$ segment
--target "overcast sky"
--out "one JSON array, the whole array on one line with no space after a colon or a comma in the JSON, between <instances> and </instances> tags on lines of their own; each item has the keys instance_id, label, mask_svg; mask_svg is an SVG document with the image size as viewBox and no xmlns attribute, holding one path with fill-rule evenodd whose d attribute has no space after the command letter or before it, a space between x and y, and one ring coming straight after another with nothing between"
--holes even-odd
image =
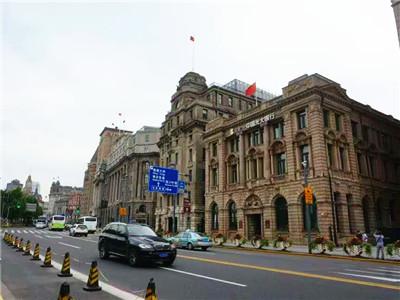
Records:
<instances>
[{"instance_id":1,"label":"overcast sky","mask_svg":"<svg viewBox=\"0 0 400 300\"><path fill-rule=\"evenodd\" d=\"M400 53L393 12L390 1L363 0L339 1L304 0L267 1L178 1L102 3L85 2L48 4L44 3L29 4L15 3L1 4L1 71L1 167L1 188L5 188L7 182L17 178L24 183L29 173L35 181L40 181L42 196L47 195L53 178L59 178L63 185L83 186L84 171L99 142L99 134L104 127L126 120L124 128L135 131L144 125L159 126L170 108L170 99L180 78L191 69L192 53L191 35L195 36L195 71L205 76L208 82L225 83L235 78L251 83L257 80L257 86L278 95L289 81L303 74L319 73L341 84L350 97L400 119Z\"/></svg>"}]
</instances>

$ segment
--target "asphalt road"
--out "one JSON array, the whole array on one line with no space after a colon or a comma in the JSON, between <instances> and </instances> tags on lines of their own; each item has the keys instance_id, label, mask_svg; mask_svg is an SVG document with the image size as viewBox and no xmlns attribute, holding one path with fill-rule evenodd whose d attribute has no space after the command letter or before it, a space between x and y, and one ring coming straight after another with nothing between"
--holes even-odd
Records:
<instances>
[{"instance_id":1,"label":"asphalt road","mask_svg":"<svg viewBox=\"0 0 400 300\"><path fill-rule=\"evenodd\" d=\"M101 284L110 286L118 290L143 297L145 289L150 278L154 278L159 299L300 299L386 299L400 299L400 266L396 265L323 258L249 252L216 248L205 251L197 251L179 250L177 259L172 267L168 268L153 266L131 268L123 259L111 257L107 260L99 260L97 248L97 234L86 237L69 237L67 232L50 232L46 229L42 230L31 228L6 229L12 233L41 245L41 254L44 255L46 247L50 246L53 251L53 260L61 264L66 251L71 254L71 268L88 275L91 261L98 260ZM9 264L6 256L2 261L2 280L6 282L12 274L6 271ZM25 264L26 269L33 265Z\"/></svg>"}]
</instances>

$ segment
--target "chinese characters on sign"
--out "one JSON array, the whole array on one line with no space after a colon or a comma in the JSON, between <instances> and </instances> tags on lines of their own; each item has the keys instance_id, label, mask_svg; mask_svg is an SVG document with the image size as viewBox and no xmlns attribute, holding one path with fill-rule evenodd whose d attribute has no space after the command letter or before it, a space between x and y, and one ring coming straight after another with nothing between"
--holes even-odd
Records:
<instances>
[{"instance_id":1,"label":"chinese characters on sign","mask_svg":"<svg viewBox=\"0 0 400 300\"><path fill-rule=\"evenodd\" d=\"M158 192L166 194L178 194L178 171L175 169L164 168L156 166L151 166L149 172L149 184L148 188L150 192Z\"/></svg>"}]
</instances>

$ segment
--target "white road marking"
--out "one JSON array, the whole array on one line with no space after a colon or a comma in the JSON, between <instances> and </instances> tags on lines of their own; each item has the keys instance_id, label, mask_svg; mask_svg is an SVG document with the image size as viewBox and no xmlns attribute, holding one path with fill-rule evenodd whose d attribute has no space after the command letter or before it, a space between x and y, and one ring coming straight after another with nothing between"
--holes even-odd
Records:
<instances>
[{"instance_id":1,"label":"white road marking","mask_svg":"<svg viewBox=\"0 0 400 300\"><path fill-rule=\"evenodd\" d=\"M334 273L345 275L356 277L359 277L373 279L385 281L394 282L400 282L400 279L396 279L383 277L373 276L357 274L349 273L340 272L336 272Z\"/></svg>"},{"instance_id":2,"label":"white road marking","mask_svg":"<svg viewBox=\"0 0 400 300\"><path fill-rule=\"evenodd\" d=\"M121 299L126 300L145 300L145 299L136 295L117 288L109 284L100 281L99 284L102 288L102 290ZM87 281L87 274L84 274L73 269L69 269L74 278L86 283ZM63 265L53 260L52 263L55 269L61 269ZM45 256L41 255L39 257L44 261ZM33 251L31 251L32 256L33 255Z\"/></svg>"},{"instance_id":3,"label":"white road marking","mask_svg":"<svg viewBox=\"0 0 400 300\"><path fill-rule=\"evenodd\" d=\"M109 280L108 280L100 269L98 269L98 270L100 274L105 280L105 281L109 282Z\"/></svg>"},{"instance_id":4,"label":"white road marking","mask_svg":"<svg viewBox=\"0 0 400 300\"><path fill-rule=\"evenodd\" d=\"M392 269L388 269L378 268L379 269L375 269L380 271L382 272L386 272L400 274L400 271L396 271Z\"/></svg>"},{"instance_id":5,"label":"white road marking","mask_svg":"<svg viewBox=\"0 0 400 300\"><path fill-rule=\"evenodd\" d=\"M161 267L161 269L184 274L196 277L207 279L215 281L224 283L238 286L243 287L247 287L247 285L242 284L230 281L219 279L211 277L193 273L188 272L175 269L168 268L164 267Z\"/></svg>"},{"instance_id":6,"label":"white road marking","mask_svg":"<svg viewBox=\"0 0 400 300\"><path fill-rule=\"evenodd\" d=\"M28 231L27 230L23 230L24 233L28 233Z\"/></svg>"},{"instance_id":7,"label":"white road marking","mask_svg":"<svg viewBox=\"0 0 400 300\"><path fill-rule=\"evenodd\" d=\"M21 233L21 231L19 230L16 231L19 233Z\"/></svg>"},{"instance_id":8,"label":"white road marking","mask_svg":"<svg viewBox=\"0 0 400 300\"><path fill-rule=\"evenodd\" d=\"M13 235L15 231L13 230L11 230L11 232Z\"/></svg>"},{"instance_id":9,"label":"white road marking","mask_svg":"<svg viewBox=\"0 0 400 300\"><path fill-rule=\"evenodd\" d=\"M38 235L34 234L35 237L42 239L44 239L44 238Z\"/></svg>"},{"instance_id":10,"label":"white road marking","mask_svg":"<svg viewBox=\"0 0 400 300\"><path fill-rule=\"evenodd\" d=\"M61 242L57 242L60 244L71 247L78 249L82 248L81 247L69 244Z\"/></svg>"},{"instance_id":11,"label":"white road marking","mask_svg":"<svg viewBox=\"0 0 400 300\"><path fill-rule=\"evenodd\" d=\"M91 265L91 262L87 262L84 264L88 265Z\"/></svg>"},{"instance_id":12,"label":"white road marking","mask_svg":"<svg viewBox=\"0 0 400 300\"><path fill-rule=\"evenodd\" d=\"M72 258L74 261L79 263L79 260L75 258Z\"/></svg>"},{"instance_id":13,"label":"white road marking","mask_svg":"<svg viewBox=\"0 0 400 300\"><path fill-rule=\"evenodd\" d=\"M384 274L384 272L391 272L389 271L380 272L372 271L367 271L355 269L345 269L345 271L357 272L364 273L374 274L383 275L388 275L390 274ZM389 275L391 276L395 276L397 275Z\"/></svg>"},{"instance_id":14,"label":"white road marking","mask_svg":"<svg viewBox=\"0 0 400 300\"><path fill-rule=\"evenodd\" d=\"M45 235L45 237L52 239L62 239L62 237L57 236Z\"/></svg>"},{"instance_id":15,"label":"white road marking","mask_svg":"<svg viewBox=\"0 0 400 300\"><path fill-rule=\"evenodd\" d=\"M35 231L29 230L29 232L33 234L34 232Z\"/></svg>"}]
</instances>

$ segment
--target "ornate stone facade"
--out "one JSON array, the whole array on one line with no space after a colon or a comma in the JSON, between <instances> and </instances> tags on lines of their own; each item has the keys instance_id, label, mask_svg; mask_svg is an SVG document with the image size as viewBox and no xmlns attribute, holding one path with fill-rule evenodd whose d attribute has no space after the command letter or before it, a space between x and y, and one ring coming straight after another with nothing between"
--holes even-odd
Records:
<instances>
[{"instance_id":1,"label":"ornate stone facade","mask_svg":"<svg viewBox=\"0 0 400 300\"><path fill-rule=\"evenodd\" d=\"M271 239L282 233L288 235L296 242L305 243L303 186L305 178L302 162L306 161L308 166L308 181L313 189L314 199L311 220L314 235L319 231L325 236L341 240L360 230L371 232L377 228L382 229L387 236L400 238L400 121L379 112L348 97L345 90L337 83L318 74L309 76L305 75L292 81L283 90L283 94L233 118L222 117L208 123L204 136L205 156L205 206L206 232L214 234L221 232L229 238L238 233L248 238L258 235Z\"/></svg>"}]
</instances>

